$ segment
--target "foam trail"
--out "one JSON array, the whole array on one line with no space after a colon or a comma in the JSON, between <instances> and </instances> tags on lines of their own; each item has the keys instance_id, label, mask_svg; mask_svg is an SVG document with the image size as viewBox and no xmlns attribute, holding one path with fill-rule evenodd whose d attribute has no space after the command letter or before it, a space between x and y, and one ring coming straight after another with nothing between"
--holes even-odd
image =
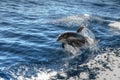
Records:
<instances>
[{"instance_id":1,"label":"foam trail","mask_svg":"<svg viewBox=\"0 0 120 80\"><path fill-rule=\"evenodd\" d=\"M119 29L120 31L120 22L119 21L115 21L110 23L107 25L113 28Z\"/></svg>"},{"instance_id":2,"label":"foam trail","mask_svg":"<svg viewBox=\"0 0 120 80\"><path fill-rule=\"evenodd\" d=\"M65 17L51 21L53 22L50 22L56 25L63 26L71 27L83 25L88 25L89 21L87 20L90 20L91 16L87 14L83 14L85 15L74 15Z\"/></svg>"},{"instance_id":3,"label":"foam trail","mask_svg":"<svg viewBox=\"0 0 120 80\"><path fill-rule=\"evenodd\" d=\"M120 60L118 59L120 59L119 55L118 57L114 51L117 51L115 50L110 51L109 48L107 51L102 54L97 55L94 59L91 60L87 63L79 66L87 65L89 69L93 69L98 68L100 69L96 70L97 74L95 77L96 79L94 80L105 80L103 79L108 80L119 80L120 78L120 73L119 75L120 69L119 64L120 66ZM118 49L118 52L120 52L120 49Z\"/></svg>"},{"instance_id":4,"label":"foam trail","mask_svg":"<svg viewBox=\"0 0 120 80\"><path fill-rule=\"evenodd\" d=\"M35 74L37 75L34 75L34 74L29 77L27 76L26 75L27 70L30 70L26 67L25 66L25 70L22 75L20 70L17 70L19 71L15 73L11 71L11 75L15 78L13 79L22 80L51 80L53 77L54 79L54 77L57 73L57 71L52 71L48 69L47 71L47 69L41 70L37 70ZM29 71L29 73L30 73L30 72Z\"/></svg>"},{"instance_id":5,"label":"foam trail","mask_svg":"<svg viewBox=\"0 0 120 80\"><path fill-rule=\"evenodd\" d=\"M120 52L120 48L112 50L110 50L109 48L107 49L100 54L95 57L87 62L82 64L80 64L78 69L82 70L80 69L82 68L83 70L84 65L85 67L86 65L88 70L85 70L81 72L75 76L71 76L66 80L80 80L78 79L83 80L92 80L90 79L96 80L119 80L120 78L120 73L119 75L120 69L120 65L119 67L120 63L120 57L118 56L117 55L119 55L118 53ZM91 73L91 71L94 77L94 79L92 78L90 78ZM67 73L65 72L61 73L63 74ZM75 70L75 68L71 69L74 70ZM116 55L116 53L118 54ZM77 69L76 70L77 72Z\"/></svg>"}]
</instances>

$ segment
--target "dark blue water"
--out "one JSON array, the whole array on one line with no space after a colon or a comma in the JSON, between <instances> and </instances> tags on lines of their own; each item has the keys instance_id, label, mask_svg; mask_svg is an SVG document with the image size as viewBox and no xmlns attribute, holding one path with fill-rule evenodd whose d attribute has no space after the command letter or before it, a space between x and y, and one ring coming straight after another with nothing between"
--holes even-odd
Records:
<instances>
[{"instance_id":1,"label":"dark blue water","mask_svg":"<svg viewBox=\"0 0 120 80\"><path fill-rule=\"evenodd\" d=\"M65 53L61 47L61 44L56 42L56 40L59 34L65 31L76 31L79 27L83 23L79 21L79 19L85 19L82 16L86 14L90 16L91 17L87 20L89 28L94 34L96 38L99 42L98 44L100 49L110 48L112 49L116 49L120 48L120 30L111 28L107 25L112 21L119 21L120 19L120 1L118 0L65 0L14 0L1 0L0 3L0 78L2 78L2 80L29 80L26 77L31 79L31 76L33 76L37 74L40 69L47 69L58 70L58 71L63 68L64 61L62 59L63 57L67 57L69 55L65 54ZM73 17L70 21L65 18L67 17L75 16L75 15L79 15L78 19L77 21L75 17ZM20 75L22 78L17 79ZM59 21L59 19L63 19L63 21ZM39 77L38 79L35 80L39 80Z\"/></svg>"}]
</instances>

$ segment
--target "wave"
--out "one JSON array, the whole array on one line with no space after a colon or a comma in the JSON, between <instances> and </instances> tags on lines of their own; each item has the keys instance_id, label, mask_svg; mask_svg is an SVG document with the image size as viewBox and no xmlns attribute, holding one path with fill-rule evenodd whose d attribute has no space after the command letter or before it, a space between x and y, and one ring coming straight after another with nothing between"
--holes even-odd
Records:
<instances>
[{"instance_id":1,"label":"wave","mask_svg":"<svg viewBox=\"0 0 120 80\"><path fill-rule=\"evenodd\" d=\"M11 77L12 79L23 80L54 80L58 79L65 80L80 80L78 79L85 80L83 79L87 80L91 80L89 79L96 80L101 80L105 79L108 80L112 79L119 80L120 65L119 67L120 61L119 62L120 56L119 58L120 54L120 48L113 49L109 48L104 49L106 50L102 50L100 54L99 54L95 57L88 60L88 61L81 64L76 63L75 60L70 60L70 62L75 63L74 66L70 64L67 65L70 65L66 67L61 69L62 70L58 70L47 68L46 69L43 65L44 68L39 67L41 66L29 64L28 66L26 65L14 65L13 67L9 68L6 69L7 71L8 76L9 74L8 78ZM4 71L5 72L5 68ZM2 76L1 78L3 78Z\"/></svg>"},{"instance_id":2,"label":"wave","mask_svg":"<svg viewBox=\"0 0 120 80\"><path fill-rule=\"evenodd\" d=\"M107 25L113 28L118 29L120 30L120 22L119 21L115 21L110 23Z\"/></svg>"},{"instance_id":3,"label":"wave","mask_svg":"<svg viewBox=\"0 0 120 80\"><path fill-rule=\"evenodd\" d=\"M120 57L117 55L120 55L119 52L120 54L120 48L116 49L112 49L110 50L109 48L107 49L92 59L91 59L87 62L79 65L75 68L76 67L72 67L67 71L62 72L64 73L58 74L63 77L65 77L62 79L73 80L79 79L84 80L82 79L89 80L91 79L96 80L101 80L105 79L108 80L112 79L119 80L119 75L120 67L119 69L120 60L119 62ZM62 76L61 74L66 74L67 77Z\"/></svg>"},{"instance_id":4,"label":"wave","mask_svg":"<svg viewBox=\"0 0 120 80\"><path fill-rule=\"evenodd\" d=\"M105 17L94 15L85 14L81 14L79 15L73 15L65 17L58 19L53 20L50 22L48 22L56 26L74 27L83 26L85 26L89 27L91 24L95 23L96 25L96 23L104 25L102 24L108 24L114 22L115 19L109 18L110 17Z\"/></svg>"},{"instance_id":5,"label":"wave","mask_svg":"<svg viewBox=\"0 0 120 80\"><path fill-rule=\"evenodd\" d=\"M51 21L52 24L60 26L64 26L71 27L83 25L87 25L88 24L88 20L90 20L90 16L87 14L83 14L85 15L74 15L65 17Z\"/></svg>"}]
</instances>

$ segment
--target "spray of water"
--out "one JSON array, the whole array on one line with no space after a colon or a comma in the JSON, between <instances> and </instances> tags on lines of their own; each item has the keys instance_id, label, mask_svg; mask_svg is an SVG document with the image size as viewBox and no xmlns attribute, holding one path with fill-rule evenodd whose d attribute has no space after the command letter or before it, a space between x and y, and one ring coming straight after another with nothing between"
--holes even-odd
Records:
<instances>
[{"instance_id":1,"label":"spray of water","mask_svg":"<svg viewBox=\"0 0 120 80\"><path fill-rule=\"evenodd\" d=\"M71 27L83 25L87 26L89 22L89 21L91 18L91 16L87 14L82 14L84 15L73 15L65 17L51 21L53 22L50 23L61 26Z\"/></svg>"},{"instance_id":2,"label":"spray of water","mask_svg":"<svg viewBox=\"0 0 120 80\"><path fill-rule=\"evenodd\" d=\"M41 68L43 69L38 69L35 67L33 68L37 70L33 73L32 72L31 70L30 72L30 68L26 66L20 66L22 67L22 71L21 68L17 68L19 69L15 72L11 70L10 73L15 80L51 80L53 77L54 79L54 77L57 73L57 71L54 71L50 69L45 69Z\"/></svg>"}]
</instances>

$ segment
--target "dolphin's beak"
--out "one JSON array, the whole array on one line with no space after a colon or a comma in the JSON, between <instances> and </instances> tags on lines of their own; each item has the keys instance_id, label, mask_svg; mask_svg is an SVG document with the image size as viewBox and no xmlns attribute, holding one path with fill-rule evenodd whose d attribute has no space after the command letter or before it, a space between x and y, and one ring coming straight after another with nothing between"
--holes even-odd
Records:
<instances>
[{"instance_id":1,"label":"dolphin's beak","mask_svg":"<svg viewBox=\"0 0 120 80\"><path fill-rule=\"evenodd\" d=\"M65 39L64 38L60 36L61 37L57 37L59 38L55 41L60 42L65 42L67 40Z\"/></svg>"},{"instance_id":2,"label":"dolphin's beak","mask_svg":"<svg viewBox=\"0 0 120 80\"><path fill-rule=\"evenodd\" d=\"M61 40L59 36L58 39L55 41L60 42L60 41Z\"/></svg>"}]
</instances>

